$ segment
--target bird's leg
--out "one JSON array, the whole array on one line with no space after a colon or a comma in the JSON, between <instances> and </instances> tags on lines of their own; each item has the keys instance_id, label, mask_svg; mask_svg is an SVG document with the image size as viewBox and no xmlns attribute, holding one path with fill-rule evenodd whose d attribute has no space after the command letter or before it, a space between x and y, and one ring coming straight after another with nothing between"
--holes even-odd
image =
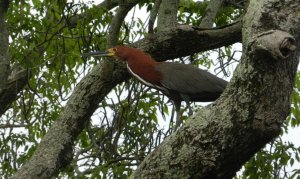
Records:
<instances>
[{"instance_id":1,"label":"bird's leg","mask_svg":"<svg viewBox=\"0 0 300 179\"><path fill-rule=\"evenodd\" d=\"M176 131L178 127L179 127L182 122L181 117L182 116L180 110L181 105L181 101L173 101L175 107L176 113L176 123L175 121L174 131Z\"/></svg>"},{"instance_id":2,"label":"bird's leg","mask_svg":"<svg viewBox=\"0 0 300 179\"><path fill-rule=\"evenodd\" d=\"M191 104L189 98L185 96L182 95L182 97L186 103L186 108L185 106L184 112L187 108L188 110L188 116L190 116L194 113L193 112L192 108L190 104Z\"/></svg>"},{"instance_id":3,"label":"bird's leg","mask_svg":"<svg viewBox=\"0 0 300 179\"><path fill-rule=\"evenodd\" d=\"M188 114L190 117L193 113L193 111L190 104L190 100L189 96L181 94L182 99L186 102L187 107L185 108L186 110L188 107L189 112L188 110Z\"/></svg>"},{"instance_id":4,"label":"bird's leg","mask_svg":"<svg viewBox=\"0 0 300 179\"><path fill-rule=\"evenodd\" d=\"M188 110L189 110L188 113L188 114L190 117L193 113L192 106L191 108L190 102L186 102Z\"/></svg>"}]
</instances>

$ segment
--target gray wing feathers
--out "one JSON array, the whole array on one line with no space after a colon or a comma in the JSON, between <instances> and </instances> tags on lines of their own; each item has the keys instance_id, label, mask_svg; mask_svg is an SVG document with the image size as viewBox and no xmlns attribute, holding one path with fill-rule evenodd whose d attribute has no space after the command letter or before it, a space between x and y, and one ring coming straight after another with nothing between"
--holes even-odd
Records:
<instances>
[{"instance_id":1,"label":"gray wing feathers","mask_svg":"<svg viewBox=\"0 0 300 179\"><path fill-rule=\"evenodd\" d=\"M228 83L224 80L219 78L204 70L202 70L191 65L163 62L156 66L156 70L162 74L163 78L162 85L167 88L171 90L175 90L181 93L188 94L195 94L203 92L222 92Z\"/></svg>"}]
</instances>

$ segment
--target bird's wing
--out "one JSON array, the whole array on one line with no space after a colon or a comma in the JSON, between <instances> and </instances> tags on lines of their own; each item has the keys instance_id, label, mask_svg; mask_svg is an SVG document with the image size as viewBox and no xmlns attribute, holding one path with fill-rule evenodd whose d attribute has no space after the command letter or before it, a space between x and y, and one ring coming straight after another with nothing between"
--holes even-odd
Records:
<instances>
[{"instance_id":1,"label":"bird's wing","mask_svg":"<svg viewBox=\"0 0 300 179\"><path fill-rule=\"evenodd\" d=\"M228 82L204 70L197 68L192 65L189 65L177 63L162 62L156 66L156 70L162 74L162 85L166 88L177 91L183 94L195 94L208 92L209 93L223 92Z\"/></svg>"}]
</instances>

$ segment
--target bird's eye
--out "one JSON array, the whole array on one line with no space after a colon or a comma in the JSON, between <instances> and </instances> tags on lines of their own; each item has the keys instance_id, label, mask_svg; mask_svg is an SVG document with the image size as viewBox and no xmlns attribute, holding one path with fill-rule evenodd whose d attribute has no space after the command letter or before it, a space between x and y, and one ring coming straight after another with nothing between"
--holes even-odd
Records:
<instances>
[{"instance_id":1,"label":"bird's eye","mask_svg":"<svg viewBox=\"0 0 300 179\"><path fill-rule=\"evenodd\" d=\"M118 50L115 48L112 49L114 53L115 52Z\"/></svg>"}]
</instances>

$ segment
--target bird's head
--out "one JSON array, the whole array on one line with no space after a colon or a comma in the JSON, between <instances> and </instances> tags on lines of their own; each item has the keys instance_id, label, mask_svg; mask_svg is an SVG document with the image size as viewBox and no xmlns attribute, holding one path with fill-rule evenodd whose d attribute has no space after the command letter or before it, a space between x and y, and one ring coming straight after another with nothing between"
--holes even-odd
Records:
<instances>
[{"instance_id":1,"label":"bird's head","mask_svg":"<svg viewBox=\"0 0 300 179\"><path fill-rule=\"evenodd\" d=\"M86 57L89 56L94 56L107 57L111 57L116 58L123 61L128 61L128 60L133 58L144 54L143 52L137 49L125 46L117 46L110 48L104 51L99 51L87 53L81 55Z\"/></svg>"}]
</instances>

